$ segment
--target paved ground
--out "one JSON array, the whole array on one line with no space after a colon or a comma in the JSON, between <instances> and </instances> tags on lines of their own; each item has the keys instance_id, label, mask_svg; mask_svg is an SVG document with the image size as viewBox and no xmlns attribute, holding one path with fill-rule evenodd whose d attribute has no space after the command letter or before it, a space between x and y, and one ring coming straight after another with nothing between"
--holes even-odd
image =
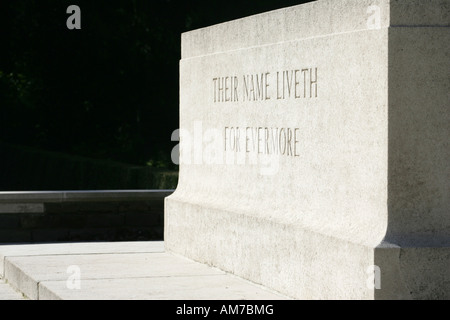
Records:
<instances>
[{"instance_id":1,"label":"paved ground","mask_svg":"<svg viewBox=\"0 0 450 320\"><path fill-rule=\"evenodd\" d=\"M23 298L13 287L30 299L107 300L159 300L272 300L287 299L286 297L217 269L164 252L164 242L113 242L109 243L79 243L0 246L0 276L9 283L0 282L0 299L6 300Z\"/></svg>"}]
</instances>

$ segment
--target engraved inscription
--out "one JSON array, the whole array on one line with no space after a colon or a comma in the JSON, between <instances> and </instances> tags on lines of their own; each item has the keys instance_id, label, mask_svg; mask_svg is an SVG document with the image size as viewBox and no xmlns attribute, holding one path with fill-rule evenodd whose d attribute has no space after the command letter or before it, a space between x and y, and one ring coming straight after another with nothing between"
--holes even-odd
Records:
<instances>
[{"instance_id":1,"label":"engraved inscription","mask_svg":"<svg viewBox=\"0 0 450 320\"><path fill-rule=\"evenodd\" d=\"M238 94L238 84L239 82L237 76L229 76L225 77L213 78L214 88L214 102L220 102L239 101Z\"/></svg>"},{"instance_id":2,"label":"engraved inscription","mask_svg":"<svg viewBox=\"0 0 450 320\"><path fill-rule=\"evenodd\" d=\"M273 99L279 100L292 99L318 98L318 67L312 68L303 68L271 72L264 72L239 76L235 75L229 76L215 77L212 79L213 95L213 103L234 102L244 101L242 102L265 101Z\"/></svg>"},{"instance_id":3,"label":"engraved inscription","mask_svg":"<svg viewBox=\"0 0 450 320\"><path fill-rule=\"evenodd\" d=\"M268 92L269 88L269 78L270 72L258 74L252 75L243 75L244 84L243 89L243 101L256 101L269 100L270 96Z\"/></svg>"},{"instance_id":4,"label":"engraved inscription","mask_svg":"<svg viewBox=\"0 0 450 320\"><path fill-rule=\"evenodd\" d=\"M277 72L277 100L284 99L293 98L297 99L302 98L317 98L317 68L312 69L311 68L307 69L298 69L287 71Z\"/></svg>"},{"instance_id":5,"label":"engraved inscription","mask_svg":"<svg viewBox=\"0 0 450 320\"><path fill-rule=\"evenodd\" d=\"M258 73L216 77L212 79L213 85L213 103L237 102L261 102L270 100L311 99L318 97L318 67L309 67L271 72L267 71ZM224 130L224 151L234 153L274 156L300 157L300 128L294 127L248 127L226 126Z\"/></svg>"},{"instance_id":6,"label":"engraved inscription","mask_svg":"<svg viewBox=\"0 0 450 320\"><path fill-rule=\"evenodd\" d=\"M295 157L299 157L299 138L300 130L299 128L257 127L225 127L224 134L224 151L238 153L242 152L249 153L253 153L265 155L278 155Z\"/></svg>"}]
</instances>

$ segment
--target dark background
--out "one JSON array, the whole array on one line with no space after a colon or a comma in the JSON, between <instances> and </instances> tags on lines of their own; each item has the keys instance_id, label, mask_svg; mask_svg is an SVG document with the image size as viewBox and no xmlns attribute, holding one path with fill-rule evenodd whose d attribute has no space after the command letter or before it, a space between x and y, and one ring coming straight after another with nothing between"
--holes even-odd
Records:
<instances>
[{"instance_id":1,"label":"dark background","mask_svg":"<svg viewBox=\"0 0 450 320\"><path fill-rule=\"evenodd\" d=\"M0 0L0 141L20 145L97 159L112 160L135 165L167 168L176 170L169 157L176 142L171 141L171 133L178 128L178 73L180 54L180 36L183 32L258 13L307 2L299 0L216 1L208 0L187 1L163 0L154 1L134 0L70 0ZM66 10L73 3L81 8L81 30L68 30L66 26L67 15Z\"/></svg>"}]
</instances>

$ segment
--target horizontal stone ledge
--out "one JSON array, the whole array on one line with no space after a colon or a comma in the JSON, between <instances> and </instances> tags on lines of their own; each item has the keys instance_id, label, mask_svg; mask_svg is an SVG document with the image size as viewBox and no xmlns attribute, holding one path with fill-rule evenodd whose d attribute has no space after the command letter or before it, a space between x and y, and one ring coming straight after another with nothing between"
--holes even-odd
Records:
<instances>
[{"instance_id":1,"label":"horizontal stone ledge","mask_svg":"<svg viewBox=\"0 0 450 320\"><path fill-rule=\"evenodd\" d=\"M172 194L175 190L96 190L94 191L40 191L6 192L0 192L0 204L23 203L52 203L75 202L130 201L142 201L163 199Z\"/></svg>"},{"instance_id":2,"label":"horizontal stone ledge","mask_svg":"<svg viewBox=\"0 0 450 320\"><path fill-rule=\"evenodd\" d=\"M348 0L344 1L328 0L321 0L293 6L221 23L208 27L190 31L182 34L182 59L193 58L236 50L246 49L314 38L323 37L346 33L366 31L370 32L393 27L404 26L421 28L425 27L449 27L450 2L445 0ZM245 30L249 32L239 32Z\"/></svg>"},{"instance_id":3,"label":"horizontal stone ledge","mask_svg":"<svg viewBox=\"0 0 450 320\"><path fill-rule=\"evenodd\" d=\"M11 213L44 213L44 204L42 203L33 203L29 202L25 203L4 203L0 202L0 214Z\"/></svg>"}]
</instances>

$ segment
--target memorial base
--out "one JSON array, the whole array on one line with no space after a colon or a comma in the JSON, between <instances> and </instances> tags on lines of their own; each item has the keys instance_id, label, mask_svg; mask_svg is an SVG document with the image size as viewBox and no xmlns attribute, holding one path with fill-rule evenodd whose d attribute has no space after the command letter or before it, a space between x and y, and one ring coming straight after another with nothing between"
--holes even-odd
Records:
<instances>
[{"instance_id":1,"label":"memorial base","mask_svg":"<svg viewBox=\"0 0 450 320\"><path fill-rule=\"evenodd\" d=\"M166 214L165 235L166 250L177 253L199 262L221 269L289 296L298 299L450 299L450 275L447 270L450 263L450 247L427 247L421 244L404 247L382 241L378 245L373 246L319 233L295 224L288 224L271 219L264 219L249 215L187 202L180 199L175 194L166 199L165 209Z\"/></svg>"}]
</instances>

